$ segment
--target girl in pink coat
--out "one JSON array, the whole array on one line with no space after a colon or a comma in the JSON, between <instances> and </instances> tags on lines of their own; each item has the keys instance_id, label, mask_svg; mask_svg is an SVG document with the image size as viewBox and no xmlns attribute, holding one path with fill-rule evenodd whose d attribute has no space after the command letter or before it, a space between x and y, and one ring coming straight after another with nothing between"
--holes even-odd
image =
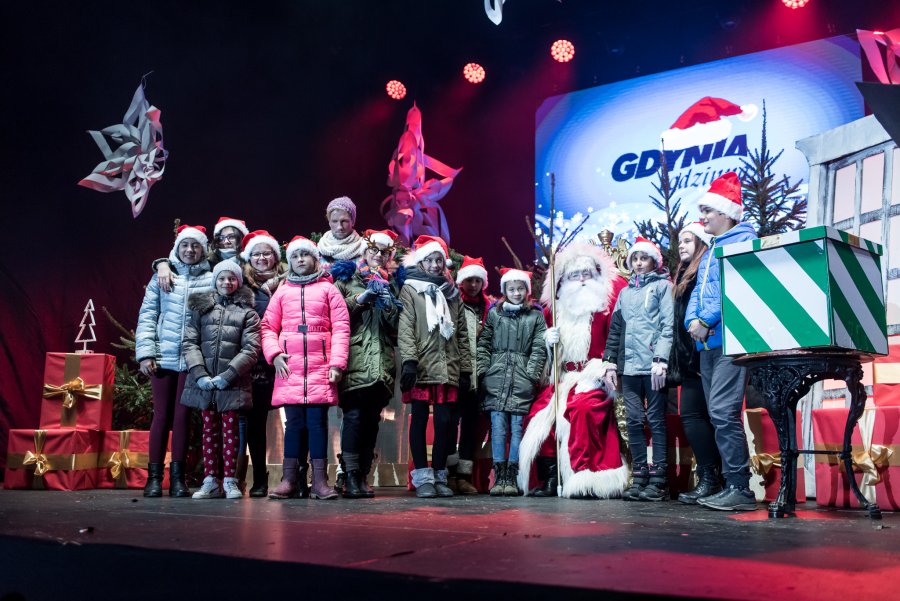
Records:
<instances>
[{"instance_id":1,"label":"girl in pink coat","mask_svg":"<svg viewBox=\"0 0 900 601\"><path fill-rule=\"evenodd\" d=\"M285 407L286 421L284 441L283 477L280 485L270 492L270 498L279 499L298 497L306 485L307 457L300 457L301 437L304 430L308 433L310 454L313 470L311 497L318 499L335 499L337 495L327 482L327 414L329 407L338 401L337 387L348 362L350 329L349 314L343 296L332 283L331 276L320 268L319 252L314 242L297 235L286 248L290 271L286 281L271 297L261 325L263 353L267 361L275 366L277 374L271 405Z\"/></svg>"}]
</instances>

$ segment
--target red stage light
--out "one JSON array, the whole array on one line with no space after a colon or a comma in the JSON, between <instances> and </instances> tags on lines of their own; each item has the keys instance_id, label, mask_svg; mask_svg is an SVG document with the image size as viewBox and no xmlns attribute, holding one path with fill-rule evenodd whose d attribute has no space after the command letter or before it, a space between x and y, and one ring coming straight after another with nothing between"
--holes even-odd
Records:
<instances>
[{"instance_id":1,"label":"red stage light","mask_svg":"<svg viewBox=\"0 0 900 601\"><path fill-rule=\"evenodd\" d=\"M485 78L486 73L483 67L476 63L469 63L464 66L463 73L466 80L474 84L480 84Z\"/></svg>"},{"instance_id":2,"label":"red stage light","mask_svg":"<svg viewBox=\"0 0 900 601\"><path fill-rule=\"evenodd\" d=\"M793 9L801 8L807 5L810 0L782 0L783 4L787 7Z\"/></svg>"},{"instance_id":3,"label":"red stage light","mask_svg":"<svg viewBox=\"0 0 900 601\"><path fill-rule=\"evenodd\" d=\"M405 97L407 92L406 88L400 81L396 80L392 80L387 83L386 88L387 93L392 99L399 100Z\"/></svg>"},{"instance_id":4,"label":"red stage light","mask_svg":"<svg viewBox=\"0 0 900 601\"><path fill-rule=\"evenodd\" d=\"M563 63L571 61L573 59L575 52L574 44L568 40L562 39L554 42L551 47L551 55L554 60Z\"/></svg>"}]
</instances>

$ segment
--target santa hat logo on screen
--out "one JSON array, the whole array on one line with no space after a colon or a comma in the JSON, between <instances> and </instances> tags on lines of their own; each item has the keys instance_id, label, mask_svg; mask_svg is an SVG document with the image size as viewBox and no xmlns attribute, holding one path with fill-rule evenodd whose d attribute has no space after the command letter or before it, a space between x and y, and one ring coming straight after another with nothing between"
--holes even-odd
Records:
<instances>
[{"instance_id":1,"label":"santa hat logo on screen","mask_svg":"<svg viewBox=\"0 0 900 601\"><path fill-rule=\"evenodd\" d=\"M756 117L759 111L755 104L738 105L721 98L715 98L706 96L689 107L669 128L660 135L666 150L675 150L714 143L726 138L731 134L732 124L729 117L736 117L742 121L750 121Z\"/></svg>"}]
</instances>

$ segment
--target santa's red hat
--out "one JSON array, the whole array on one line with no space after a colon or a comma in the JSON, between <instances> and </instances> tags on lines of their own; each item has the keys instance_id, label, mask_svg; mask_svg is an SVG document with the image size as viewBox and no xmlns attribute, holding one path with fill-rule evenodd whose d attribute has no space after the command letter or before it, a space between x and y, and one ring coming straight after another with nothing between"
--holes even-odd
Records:
<instances>
[{"instance_id":1,"label":"santa's red hat","mask_svg":"<svg viewBox=\"0 0 900 601\"><path fill-rule=\"evenodd\" d=\"M640 252L644 253L651 257L656 262L656 269L663 268L662 254L658 246L645 238L641 237L637 237L634 244L630 247L626 259L626 268L631 269L631 263L632 257L635 253Z\"/></svg>"},{"instance_id":2,"label":"santa's red hat","mask_svg":"<svg viewBox=\"0 0 900 601\"><path fill-rule=\"evenodd\" d=\"M201 246L206 247L208 243L208 240L205 226L199 226L181 225L176 231L176 236L173 247L177 254L177 249L182 240L189 239L195 239Z\"/></svg>"},{"instance_id":3,"label":"santa's red hat","mask_svg":"<svg viewBox=\"0 0 900 601\"><path fill-rule=\"evenodd\" d=\"M743 121L751 121L758 113L757 105L749 104L740 106L722 98L715 98L707 96L696 102L683 113L672 125L669 129L661 134L662 141L666 150L673 150L713 143L728 137L731 132L731 123L726 117L734 116Z\"/></svg>"},{"instance_id":4,"label":"santa's red hat","mask_svg":"<svg viewBox=\"0 0 900 601\"><path fill-rule=\"evenodd\" d=\"M457 284L470 277L476 277L483 280L485 288L488 284L488 274L482 258L476 257L464 256L462 264L457 274L456 279Z\"/></svg>"},{"instance_id":5,"label":"santa's red hat","mask_svg":"<svg viewBox=\"0 0 900 601\"><path fill-rule=\"evenodd\" d=\"M423 261L429 255L435 252L439 252L444 258L448 266L450 264L449 255L449 251L445 241L439 237L427 235L419 235L414 242L412 255L414 264Z\"/></svg>"},{"instance_id":6,"label":"santa's red hat","mask_svg":"<svg viewBox=\"0 0 900 601\"><path fill-rule=\"evenodd\" d=\"M249 233L243 239L241 257L245 261L249 261L252 253L255 247L261 244L270 246L280 261L281 253L280 245L272 235L268 231L260 229Z\"/></svg>"},{"instance_id":7,"label":"santa's red hat","mask_svg":"<svg viewBox=\"0 0 900 601\"><path fill-rule=\"evenodd\" d=\"M531 295L531 285L532 273L523 270L512 268L503 268L500 270L501 276L501 291L505 296L505 287L506 283L515 281L522 282L526 285L528 295Z\"/></svg>"},{"instance_id":8,"label":"santa's red hat","mask_svg":"<svg viewBox=\"0 0 900 601\"><path fill-rule=\"evenodd\" d=\"M377 230L367 229L364 233L364 237L368 242L370 246L376 244L388 247L392 250L398 237L397 233L390 229L384 230Z\"/></svg>"},{"instance_id":9,"label":"santa's red hat","mask_svg":"<svg viewBox=\"0 0 900 601\"><path fill-rule=\"evenodd\" d=\"M219 219L214 227L214 236L218 236L223 229L227 227L231 227L240 231L242 236L246 236L249 232L245 222L239 219L224 216L219 218Z\"/></svg>"},{"instance_id":10,"label":"santa's red hat","mask_svg":"<svg viewBox=\"0 0 900 601\"><path fill-rule=\"evenodd\" d=\"M708 246L710 245L712 236L705 231L705 227L702 222L696 221L687 225L682 228L682 232L690 232L698 238L705 244Z\"/></svg>"},{"instance_id":11,"label":"santa's red hat","mask_svg":"<svg viewBox=\"0 0 900 601\"><path fill-rule=\"evenodd\" d=\"M316 244L307 238L299 235L293 238L288 245L286 250L286 254L289 259L295 251L300 250L306 251L317 259L320 259L320 255L319 250Z\"/></svg>"},{"instance_id":12,"label":"santa's red hat","mask_svg":"<svg viewBox=\"0 0 900 601\"><path fill-rule=\"evenodd\" d=\"M727 172L712 182L708 190L697 202L699 207L706 206L724 214L735 221L740 221L743 213L741 182L736 172Z\"/></svg>"}]
</instances>

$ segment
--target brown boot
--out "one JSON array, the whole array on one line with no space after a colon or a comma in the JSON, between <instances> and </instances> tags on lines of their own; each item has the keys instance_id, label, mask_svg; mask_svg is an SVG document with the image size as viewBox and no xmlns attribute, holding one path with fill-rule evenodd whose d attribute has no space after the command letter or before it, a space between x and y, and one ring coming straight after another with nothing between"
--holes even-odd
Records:
<instances>
[{"instance_id":1,"label":"brown boot","mask_svg":"<svg viewBox=\"0 0 900 601\"><path fill-rule=\"evenodd\" d=\"M283 499L296 498L300 496L300 488L298 480L299 464L299 460L295 458L284 458L283 463L283 474L281 483L269 493L269 499Z\"/></svg>"},{"instance_id":2,"label":"brown boot","mask_svg":"<svg viewBox=\"0 0 900 601\"><path fill-rule=\"evenodd\" d=\"M311 498L316 499L329 500L336 499L338 496L333 487L328 486L327 469L326 459L312 459L313 472L312 483L310 494Z\"/></svg>"},{"instance_id":3,"label":"brown boot","mask_svg":"<svg viewBox=\"0 0 900 601\"><path fill-rule=\"evenodd\" d=\"M472 484L472 477L474 462L471 460L460 459L457 468L457 486L459 494L464 495L475 495L479 494L478 489Z\"/></svg>"}]
</instances>

